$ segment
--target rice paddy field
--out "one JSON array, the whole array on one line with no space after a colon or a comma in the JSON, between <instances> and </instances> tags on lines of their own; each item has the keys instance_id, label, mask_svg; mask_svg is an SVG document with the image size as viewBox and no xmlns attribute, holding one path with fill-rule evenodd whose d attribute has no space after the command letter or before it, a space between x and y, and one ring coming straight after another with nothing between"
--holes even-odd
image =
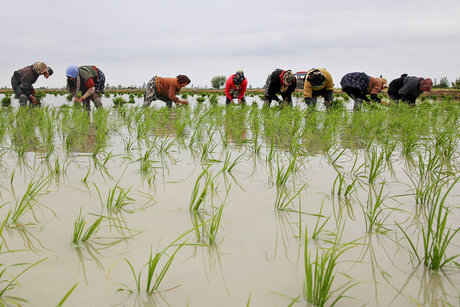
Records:
<instances>
[{"instance_id":1,"label":"rice paddy field","mask_svg":"<svg viewBox=\"0 0 460 307\"><path fill-rule=\"evenodd\" d=\"M247 96L248 105L226 107L222 95L187 95L191 106L167 108L161 102L148 109L141 109L142 97L134 95L107 95L103 100L104 108L89 112L68 102L64 96L49 94L42 98L42 108L18 108L16 100L0 110L0 305L11 306L317 306L459 306L460 278L460 182L460 105L459 101L423 99L415 109L403 104L389 106L373 105L353 113L353 102L337 95L334 108L326 111L319 103L316 110L308 110L297 96L292 107L262 108L263 100L259 95Z\"/></svg>"}]
</instances>

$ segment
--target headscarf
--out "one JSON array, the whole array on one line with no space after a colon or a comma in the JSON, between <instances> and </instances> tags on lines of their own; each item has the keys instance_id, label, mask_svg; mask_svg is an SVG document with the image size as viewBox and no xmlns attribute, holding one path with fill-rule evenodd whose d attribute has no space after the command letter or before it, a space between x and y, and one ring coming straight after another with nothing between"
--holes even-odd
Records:
<instances>
[{"instance_id":1,"label":"headscarf","mask_svg":"<svg viewBox=\"0 0 460 307\"><path fill-rule=\"evenodd\" d=\"M245 80L244 73L242 70L239 70L234 74L233 81L235 84L236 85L240 85Z\"/></svg>"},{"instance_id":2,"label":"headscarf","mask_svg":"<svg viewBox=\"0 0 460 307\"><path fill-rule=\"evenodd\" d=\"M36 73L40 75L48 71L48 69L47 65L43 62L35 62L33 65L33 69Z\"/></svg>"},{"instance_id":3,"label":"headscarf","mask_svg":"<svg viewBox=\"0 0 460 307\"><path fill-rule=\"evenodd\" d=\"M185 75L179 75L175 77L177 78L177 79L180 84L181 84L185 83L188 84L192 81Z\"/></svg>"},{"instance_id":4,"label":"headscarf","mask_svg":"<svg viewBox=\"0 0 460 307\"><path fill-rule=\"evenodd\" d=\"M73 65L66 68L66 76L69 77L76 78L78 74L79 71L77 66L75 65Z\"/></svg>"},{"instance_id":5,"label":"headscarf","mask_svg":"<svg viewBox=\"0 0 460 307\"><path fill-rule=\"evenodd\" d=\"M420 85L419 89L422 91L427 92L431 92L432 86L433 88L433 83L431 79L429 78L424 79L422 78L418 78L422 80L420 80Z\"/></svg>"},{"instance_id":6,"label":"headscarf","mask_svg":"<svg viewBox=\"0 0 460 307\"><path fill-rule=\"evenodd\" d=\"M282 76L282 80L284 84L289 86L290 85L292 84L295 78L291 70L287 70L283 72Z\"/></svg>"}]
</instances>

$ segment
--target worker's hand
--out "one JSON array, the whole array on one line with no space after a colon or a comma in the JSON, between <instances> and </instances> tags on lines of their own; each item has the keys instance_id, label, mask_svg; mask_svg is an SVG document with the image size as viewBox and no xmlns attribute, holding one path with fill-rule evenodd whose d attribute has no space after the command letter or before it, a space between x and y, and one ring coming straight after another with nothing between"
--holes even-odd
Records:
<instances>
[{"instance_id":1,"label":"worker's hand","mask_svg":"<svg viewBox=\"0 0 460 307\"><path fill-rule=\"evenodd\" d=\"M181 104L186 105L188 105L188 101L181 101Z\"/></svg>"},{"instance_id":2,"label":"worker's hand","mask_svg":"<svg viewBox=\"0 0 460 307\"><path fill-rule=\"evenodd\" d=\"M75 97L74 102L81 103L82 102L82 98L81 97L79 98L80 97Z\"/></svg>"},{"instance_id":3,"label":"worker's hand","mask_svg":"<svg viewBox=\"0 0 460 307\"><path fill-rule=\"evenodd\" d=\"M36 106L37 102L37 101L35 97L31 95L28 97L32 100L33 104L35 104Z\"/></svg>"},{"instance_id":4,"label":"worker's hand","mask_svg":"<svg viewBox=\"0 0 460 307\"><path fill-rule=\"evenodd\" d=\"M243 101L241 99L238 99L238 104L241 104L239 105L243 104Z\"/></svg>"}]
</instances>

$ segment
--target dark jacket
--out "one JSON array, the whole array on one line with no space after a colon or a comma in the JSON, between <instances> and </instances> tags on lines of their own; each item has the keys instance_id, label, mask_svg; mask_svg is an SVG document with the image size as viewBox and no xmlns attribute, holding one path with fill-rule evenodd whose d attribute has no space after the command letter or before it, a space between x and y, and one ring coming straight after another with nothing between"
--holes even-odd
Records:
<instances>
[{"instance_id":1,"label":"dark jacket","mask_svg":"<svg viewBox=\"0 0 460 307\"><path fill-rule=\"evenodd\" d=\"M406 97L418 97L424 92L420 90L420 78L413 76L402 75L401 77L394 80L390 82L388 91L389 97L395 100L402 99Z\"/></svg>"},{"instance_id":2,"label":"dark jacket","mask_svg":"<svg viewBox=\"0 0 460 307\"><path fill-rule=\"evenodd\" d=\"M413 76L409 76L404 79L402 88L400 88L398 92L402 96L412 96L417 97L419 96L424 92L420 90L420 79L417 77Z\"/></svg>"},{"instance_id":3,"label":"dark jacket","mask_svg":"<svg viewBox=\"0 0 460 307\"><path fill-rule=\"evenodd\" d=\"M280 76L284 70L280 69L275 69L270 75L265 86L266 88L265 92L265 96L276 101L277 101L281 100L277 97L278 92L282 95L283 99L286 97L290 98L292 94L292 92L294 92L296 88L296 79L294 79L292 83L287 88L286 92L281 92L281 87L282 85Z\"/></svg>"},{"instance_id":4,"label":"dark jacket","mask_svg":"<svg viewBox=\"0 0 460 307\"><path fill-rule=\"evenodd\" d=\"M25 96L30 96L30 95L35 93L34 87L31 85L35 83L39 76L40 75L33 70L33 65L31 65L23 68L19 70L14 72L13 79L17 79L16 85L12 84L14 92L19 95L21 93L27 95ZM14 89L17 85L19 88Z\"/></svg>"},{"instance_id":5,"label":"dark jacket","mask_svg":"<svg viewBox=\"0 0 460 307\"><path fill-rule=\"evenodd\" d=\"M392 100L398 100L400 99L399 90L403 87L403 83L406 78L407 78L407 74L404 74L400 76L402 77L393 80L389 83L388 94Z\"/></svg>"}]
</instances>

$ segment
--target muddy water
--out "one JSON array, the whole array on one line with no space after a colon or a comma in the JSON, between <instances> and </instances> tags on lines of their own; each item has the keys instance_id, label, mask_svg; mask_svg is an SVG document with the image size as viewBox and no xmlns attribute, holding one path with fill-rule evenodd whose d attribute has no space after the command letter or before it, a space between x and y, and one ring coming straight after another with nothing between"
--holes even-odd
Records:
<instances>
[{"instance_id":1,"label":"muddy water","mask_svg":"<svg viewBox=\"0 0 460 307\"><path fill-rule=\"evenodd\" d=\"M134 148L129 159L123 148L122 136L116 136L105 151L116 155L101 168L91 156L91 140L67 159L63 153L58 154L60 161L67 161L64 173L52 178L46 194L37 197L39 203L21 218L22 227L3 230L4 249L20 251L2 254L2 263L34 262L47 259L19 277L19 285L6 294L25 298L34 306L56 305L75 283L79 283L65 304L69 306L243 306L250 302L249 306L286 306L298 297L298 306L307 304L302 294L304 276L304 240L307 236L312 253L331 248L332 233L340 233L340 243L356 243L340 256L332 289L337 290L332 299L345 287L356 284L345 294L350 297L339 301L338 306L370 305L375 306L442 305L442 301L458 304L460 277L458 268L451 266L439 273L433 273L413 261L407 240L395 225L400 224L416 239L417 231L414 224L420 217L411 189L407 163L396 151L390 164L371 186L362 178L349 199L331 193L337 173L325 155L313 154L299 158L298 169L288 180L285 187L293 193L306 186L287 208L292 211L275 210L277 158L267 163L268 149L263 147L259 155L252 153L250 146L230 144L227 150L218 145L205 161L195 158L189 148L176 143L164 154L156 152L152 159L155 176L151 183L140 172L139 152ZM14 153L7 153L2 158L1 194L3 206L0 212L3 217L23 194L32 179L48 173L42 154L29 151L20 162ZM189 208L191 194L198 176L211 163L210 172L216 177L213 196L208 195L202 207L209 215L214 207L225 205L215 244L207 246L196 238ZM151 251L161 250L190 230L178 243L186 243L178 252L157 293L151 296L137 293L134 279L125 258L131 262L137 274L148 260ZM109 215L102 204L106 202L108 191L116 185L125 189L131 188L129 195L133 200L124 211L104 219L95 239L76 247L71 244L74 222L81 210L90 223L96 219L89 214ZM368 233L363 211L370 197L375 198L382 186L385 197L382 218L386 233ZM366 161L364 150L348 151L336 162L346 171L353 169L355 154L358 166ZM242 154L242 159L228 175L218 174L223 165L212 160L223 161L228 151L232 161ZM448 198L447 204L458 208L460 188L458 184ZM310 239L321 211L320 224L329 218L324 229L315 240ZM281 147L277 150L280 166L289 164L288 156ZM459 253L458 235L448 250L448 256ZM449 225L460 225L458 209L450 215ZM144 267L141 278L141 287L145 289L146 271ZM135 292L118 291L127 288ZM90 169L86 182L82 181ZM11 273L20 271L13 267ZM13 185L10 179L14 171Z\"/></svg>"}]
</instances>

